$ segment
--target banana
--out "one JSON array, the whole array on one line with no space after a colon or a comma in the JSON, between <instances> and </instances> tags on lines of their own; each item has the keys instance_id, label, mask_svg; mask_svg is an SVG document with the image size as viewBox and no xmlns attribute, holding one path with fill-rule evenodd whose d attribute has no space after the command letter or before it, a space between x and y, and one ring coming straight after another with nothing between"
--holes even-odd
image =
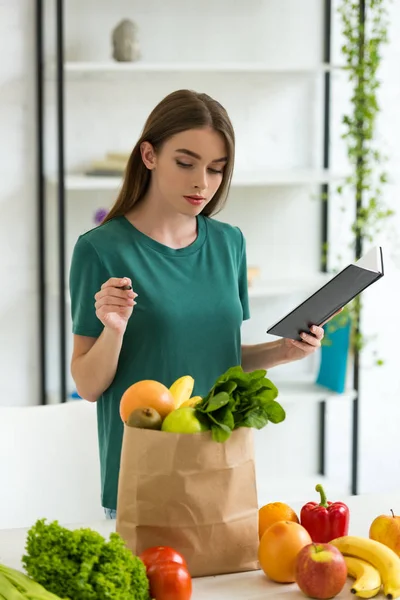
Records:
<instances>
[{"instance_id":1,"label":"banana","mask_svg":"<svg viewBox=\"0 0 400 600\"><path fill-rule=\"evenodd\" d=\"M333 545L345 556L351 556L365 560L373 566L379 571L382 581L384 594L388 600L393 600L400 597L400 559L395 552L383 544L374 540L357 536L345 536L334 539L330 543Z\"/></svg>"},{"instance_id":2,"label":"banana","mask_svg":"<svg viewBox=\"0 0 400 600\"><path fill-rule=\"evenodd\" d=\"M350 556L344 556L344 558L349 576L355 579L350 592L361 598L371 598L377 595L381 588L381 577L379 571L373 566L364 560Z\"/></svg>"},{"instance_id":3,"label":"banana","mask_svg":"<svg viewBox=\"0 0 400 600\"><path fill-rule=\"evenodd\" d=\"M201 396L192 396L194 397L188 398L190 399L185 401L179 406L182 407L193 407L199 402L203 399L202 398Z\"/></svg>"},{"instance_id":4,"label":"banana","mask_svg":"<svg viewBox=\"0 0 400 600\"><path fill-rule=\"evenodd\" d=\"M194 379L190 376L186 375L178 379L173 383L169 389L174 399L175 409L180 407L183 403L190 399L193 390L194 384Z\"/></svg>"}]
</instances>

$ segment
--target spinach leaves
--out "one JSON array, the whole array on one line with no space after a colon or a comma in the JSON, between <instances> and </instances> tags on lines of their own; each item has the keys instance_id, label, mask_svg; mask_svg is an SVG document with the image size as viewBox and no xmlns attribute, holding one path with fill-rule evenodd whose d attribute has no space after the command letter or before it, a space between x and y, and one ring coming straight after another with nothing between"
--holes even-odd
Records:
<instances>
[{"instance_id":1,"label":"spinach leaves","mask_svg":"<svg viewBox=\"0 0 400 600\"><path fill-rule=\"evenodd\" d=\"M284 409L275 399L278 395L278 389L266 376L267 370L256 370L248 373L244 372L241 366L236 366L231 368L219 377L209 392L195 407L197 418L208 425L212 432L212 438L218 442L224 442L229 438L233 430L242 427L253 427L261 430L268 422L279 423L283 421L286 416Z\"/></svg>"}]
</instances>

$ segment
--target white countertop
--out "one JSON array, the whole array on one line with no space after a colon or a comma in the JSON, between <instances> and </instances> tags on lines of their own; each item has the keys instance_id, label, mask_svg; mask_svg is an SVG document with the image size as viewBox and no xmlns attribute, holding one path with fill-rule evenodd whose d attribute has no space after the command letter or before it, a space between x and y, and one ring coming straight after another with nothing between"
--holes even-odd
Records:
<instances>
[{"instance_id":1,"label":"white countertop","mask_svg":"<svg viewBox=\"0 0 400 600\"><path fill-rule=\"evenodd\" d=\"M197 578L193 580L193 593L192 600L257 600L280 597L284 595L289 599L305 599L296 584L287 585L275 584L269 581L261 571L254 572L242 573L212 577ZM390 514L390 508L396 513L400 513L400 490L398 493L384 494L372 494L340 498L348 504L350 511L350 534L368 537L369 526L374 518L380 514ZM0 530L0 562L14 568L21 569L21 560L24 550L27 529L12 529L8 530ZM115 530L115 521L104 520L91 523L84 523L67 525L72 528L89 527L97 531L107 538L111 532ZM336 598L337 600L350 599L350 579L342 592ZM293 507L296 511L300 511L301 506L293 503ZM383 599L383 594L375 597Z\"/></svg>"}]
</instances>

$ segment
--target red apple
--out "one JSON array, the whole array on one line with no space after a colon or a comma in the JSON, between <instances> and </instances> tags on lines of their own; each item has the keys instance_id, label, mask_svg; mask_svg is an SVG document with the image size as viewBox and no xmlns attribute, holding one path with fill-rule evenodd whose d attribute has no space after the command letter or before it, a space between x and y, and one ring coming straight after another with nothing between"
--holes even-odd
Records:
<instances>
[{"instance_id":1,"label":"red apple","mask_svg":"<svg viewBox=\"0 0 400 600\"><path fill-rule=\"evenodd\" d=\"M296 582L301 590L306 596L320 600L326 600L334 597L341 592L345 584L347 577L347 567L343 556L337 548L328 543L312 543L302 548L297 556L296 563Z\"/></svg>"}]
</instances>

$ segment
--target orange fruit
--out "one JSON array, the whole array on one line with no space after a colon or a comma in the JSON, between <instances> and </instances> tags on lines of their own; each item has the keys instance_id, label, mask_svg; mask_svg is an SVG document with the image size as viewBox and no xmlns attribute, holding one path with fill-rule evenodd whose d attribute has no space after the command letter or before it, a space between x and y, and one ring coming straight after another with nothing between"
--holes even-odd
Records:
<instances>
[{"instance_id":1,"label":"orange fruit","mask_svg":"<svg viewBox=\"0 0 400 600\"><path fill-rule=\"evenodd\" d=\"M298 523L291 521L278 521L269 527L265 532L260 541L258 553L258 558L261 568L267 576L273 581L281 583L292 583L296 581L295 572L297 555L304 546L312 543L311 537L305 528Z\"/></svg>"},{"instance_id":2,"label":"orange fruit","mask_svg":"<svg viewBox=\"0 0 400 600\"><path fill-rule=\"evenodd\" d=\"M142 380L130 386L124 393L121 398L120 405L120 415L123 422L127 421L131 413L136 409L149 407L155 409L160 415L163 420L174 408L174 399L168 388L161 383L153 380Z\"/></svg>"},{"instance_id":3,"label":"orange fruit","mask_svg":"<svg viewBox=\"0 0 400 600\"><path fill-rule=\"evenodd\" d=\"M278 521L291 521L299 523L299 519L295 511L291 507L284 503L280 502L273 502L265 505L259 509L259 538L261 541L261 538L266 529Z\"/></svg>"}]
</instances>

